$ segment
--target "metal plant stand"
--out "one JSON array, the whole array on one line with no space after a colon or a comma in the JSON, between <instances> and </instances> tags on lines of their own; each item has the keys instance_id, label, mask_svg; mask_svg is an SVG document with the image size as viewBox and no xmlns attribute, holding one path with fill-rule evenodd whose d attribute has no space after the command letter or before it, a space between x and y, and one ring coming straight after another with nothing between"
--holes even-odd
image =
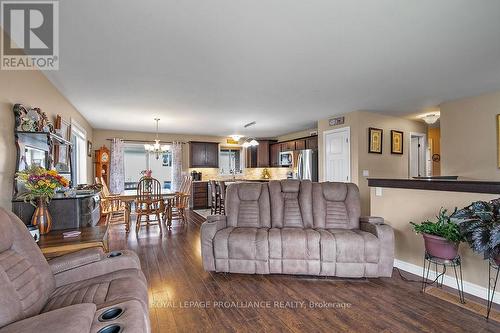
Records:
<instances>
[{"instance_id":1,"label":"metal plant stand","mask_svg":"<svg viewBox=\"0 0 500 333\"><path fill-rule=\"evenodd\" d=\"M424 258L424 262L422 280L422 292L426 293L425 292L426 287L434 284L435 282L437 287L441 288L443 286L443 282L447 267L453 267L455 278L457 283L457 287L459 299L462 304L465 303L465 299L463 289L463 284L461 264L461 259L459 255L451 260L434 257L430 255L426 252ZM436 277L432 282L428 282L429 274L432 263L435 267ZM438 266L442 266L442 272L438 274ZM498 270L497 272L497 278L498 276Z\"/></svg>"},{"instance_id":2,"label":"metal plant stand","mask_svg":"<svg viewBox=\"0 0 500 333\"><path fill-rule=\"evenodd\" d=\"M487 306L487 311L486 318L488 321L490 313L495 293L496 286L498 281L500 269L500 267L493 259L489 259L489 278Z\"/></svg>"}]
</instances>

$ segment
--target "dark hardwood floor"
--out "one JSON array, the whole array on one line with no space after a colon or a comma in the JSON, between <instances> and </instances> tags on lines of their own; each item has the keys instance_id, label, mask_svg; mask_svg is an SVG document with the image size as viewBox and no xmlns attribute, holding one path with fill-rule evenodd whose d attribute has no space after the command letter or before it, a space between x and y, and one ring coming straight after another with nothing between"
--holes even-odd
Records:
<instances>
[{"instance_id":1,"label":"dark hardwood floor","mask_svg":"<svg viewBox=\"0 0 500 333\"><path fill-rule=\"evenodd\" d=\"M203 270L200 256L199 231L203 218L192 212L188 212L188 224L182 227L178 221L173 221L173 230L160 237L158 226L142 227L137 237L134 227L127 238L123 225L112 226L110 230L110 250L128 248L136 251L141 259L142 267L149 283L150 313L152 332L330 332L500 332L500 324L493 321L488 323L483 317L429 295L419 293L420 284L405 282L395 272L393 278L371 279L331 279L273 275L269 276L209 273Z\"/></svg>"}]
</instances>

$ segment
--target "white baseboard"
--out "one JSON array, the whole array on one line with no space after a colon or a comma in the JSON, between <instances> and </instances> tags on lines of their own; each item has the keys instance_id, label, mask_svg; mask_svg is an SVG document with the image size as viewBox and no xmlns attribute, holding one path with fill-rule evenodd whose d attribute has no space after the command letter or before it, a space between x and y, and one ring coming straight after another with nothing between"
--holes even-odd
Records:
<instances>
[{"instance_id":1,"label":"white baseboard","mask_svg":"<svg viewBox=\"0 0 500 333\"><path fill-rule=\"evenodd\" d=\"M488 293L488 289L484 287L468 282L464 280L463 285L464 292L478 297L486 300ZM396 259L394 261L394 266L404 271L414 274L418 276L422 276L423 268L422 266L417 265ZM444 277L443 284L454 289L457 289L457 283L454 277L446 275ZM500 304L500 280L497 285L496 291L492 301L495 303ZM435 270L430 270L429 278L434 280L435 274ZM484 276L486 283L489 276Z\"/></svg>"}]
</instances>

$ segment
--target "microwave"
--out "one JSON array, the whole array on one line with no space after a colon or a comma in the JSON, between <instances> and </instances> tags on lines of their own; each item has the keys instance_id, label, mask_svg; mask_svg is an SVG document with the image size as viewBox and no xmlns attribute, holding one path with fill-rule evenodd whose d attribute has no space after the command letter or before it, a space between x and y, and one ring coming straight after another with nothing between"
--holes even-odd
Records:
<instances>
[{"instance_id":1,"label":"microwave","mask_svg":"<svg viewBox=\"0 0 500 333\"><path fill-rule=\"evenodd\" d=\"M288 167L292 166L293 162L293 152L291 151L288 151L284 152L280 152L279 157L279 165L283 167Z\"/></svg>"}]
</instances>

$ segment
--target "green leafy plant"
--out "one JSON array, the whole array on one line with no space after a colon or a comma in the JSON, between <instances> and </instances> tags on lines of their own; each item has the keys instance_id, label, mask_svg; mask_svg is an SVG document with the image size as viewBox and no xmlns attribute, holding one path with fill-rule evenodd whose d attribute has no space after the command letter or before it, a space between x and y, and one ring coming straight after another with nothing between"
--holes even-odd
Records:
<instances>
[{"instance_id":1,"label":"green leafy plant","mask_svg":"<svg viewBox=\"0 0 500 333\"><path fill-rule=\"evenodd\" d=\"M500 255L500 198L489 202L481 201L474 202L470 205L453 213L450 220L459 227L460 231L474 252L483 253L484 259L495 258Z\"/></svg>"},{"instance_id":2,"label":"green leafy plant","mask_svg":"<svg viewBox=\"0 0 500 333\"><path fill-rule=\"evenodd\" d=\"M447 209L441 208L438 215L436 216L437 220L436 222L431 221L427 220L419 224L412 222L409 223L413 226L414 231L419 234L428 234L437 236L442 237L451 242L456 243L462 241L463 237L460 232L459 226L451 222Z\"/></svg>"}]
</instances>

